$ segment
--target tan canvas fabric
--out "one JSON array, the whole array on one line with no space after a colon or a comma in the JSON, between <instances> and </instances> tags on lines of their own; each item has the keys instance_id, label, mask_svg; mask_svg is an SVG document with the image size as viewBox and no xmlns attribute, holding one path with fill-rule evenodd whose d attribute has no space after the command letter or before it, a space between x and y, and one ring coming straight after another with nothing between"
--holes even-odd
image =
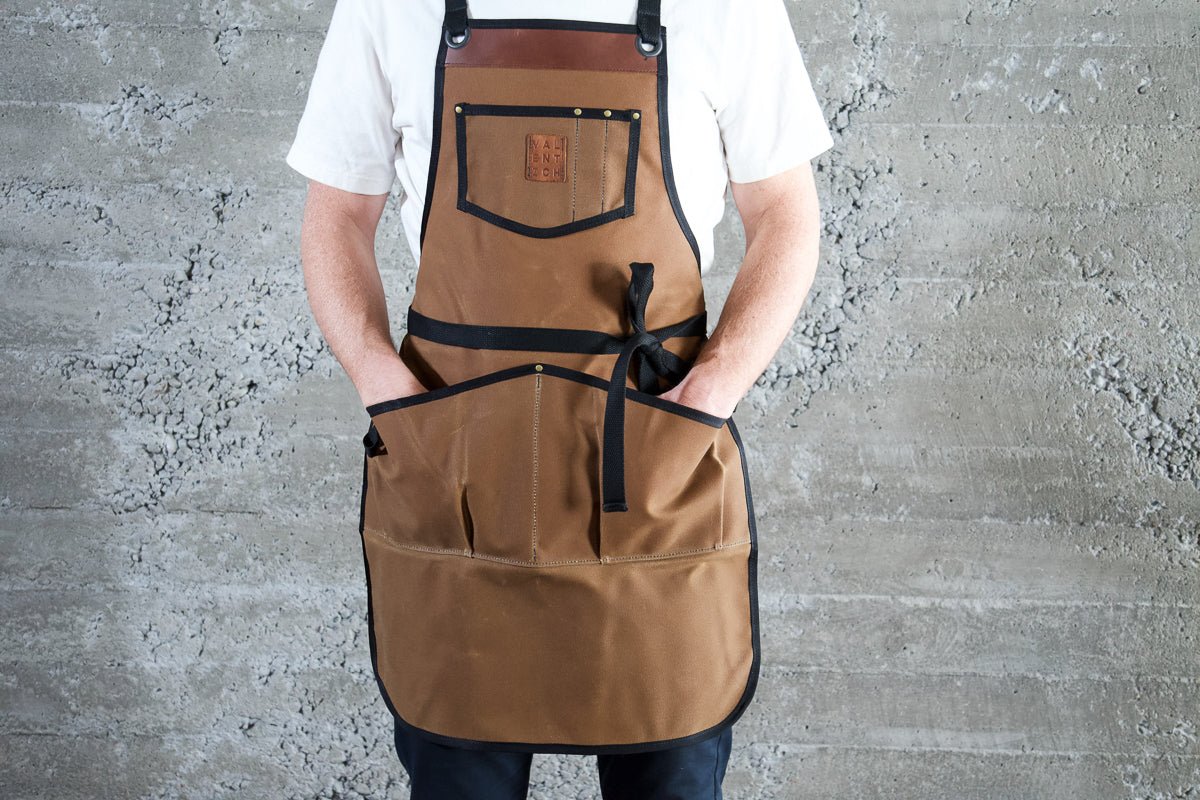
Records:
<instances>
[{"instance_id":1,"label":"tan canvas fabric","mask_svg":"<svg viewBox=\"0 0 1200 800\"><path fill-rule=\"evenodd\" d=\"M623 427L626 512L600 510L606 399L616 355L460 347L407 334L399 354L431 391L372 407L380 448L365 461L362 521L377 675L395 712L429 734L477 744L517 743L540 750L653 746L714 731L745 709L757 675L753 513L742 445L733 423L660 399L627 376ZM645 310L648 328L668 326L706 310L696 257L671 201L669 171L661 159L659 60L634 53L633 33L476 28L467 47L442 53L440 139L413 308L434 319L459 324L584 329L629 337L626 303L631 261L653 262L653 287ZM561 235L530 235L461 208L460 163L465 152L468 181L465 199L502 219L540 227L568 224L632 204L632 213ZM626 118L492 113L498 106L619 111ZM662 346L690 361L703 345L703 335L667 339ZM530 157L530 142L552 151L547 164ZM548 169L534 179L530 164Z\"/></svg>"}]
</instances>

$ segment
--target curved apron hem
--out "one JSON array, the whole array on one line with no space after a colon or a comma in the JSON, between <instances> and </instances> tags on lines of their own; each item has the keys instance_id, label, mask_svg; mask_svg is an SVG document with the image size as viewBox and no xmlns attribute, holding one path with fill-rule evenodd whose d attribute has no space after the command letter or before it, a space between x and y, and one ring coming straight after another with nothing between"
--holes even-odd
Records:
<instances>
[{"instance_id":1,"label":"curved apron hem","mask_svg":"<svg viewBox=\"0 0 1200 800\"><path fill-rule=\"evenodd\" d=\"M603 754L628 754L666 749L698 742L720 734L739 720L754 697L760 675L761 657L757 584L758 537L749 476L743 443L734 420L731 416L726 420L739 452L746 498L750 539L750 550L747 557L748 591L750 606L752 660L745 688L737 704L723 720L708 728L685 736L672 739L610 744L567 744L551 742L521 742L478 740L444 735L414 725L403 718L392 701L379 671L368 558L364 531L368 470L368 456L364 452L359 528L367 593L367 626L372 672L381 696L393 719L411 731L435 743L472 750L590 755Z\"/></svg>"},{"instance_id":2,"label":"curved apron hem","mask_svg":"<svg viewBox=\"0 0 1200 800\"><path fill-rule=\"evenodd\" d=\"M535 743L492 741L466 739L439 734L413 725L397 713L385 695L384 699L396 721L406 729L434 743L471 750L526 752L542 754L606 755L631 754L672 748L693 744L719 735L734 724L748 705L746 695L728 717L715 725L696 733L674 739L637 743L598 745L577 745L554 743ZM748 691L753 691L748 682Z\"/></svg>"},{"instance_id":3,"label":"curved apron hem","mask_svg":"<svg viewBox=\"0 0 1200 800\"><path fill-rule=\"evenodd\" d=\"M609 734L617 734L606 744L601 736L582 735L577 737L568 734L563 737L566 741L519 741L474 739L448 735L412 724L401 715L389 695L381 674L379 659L381 642L377 642L375 626L376 616L376 606L372 599L371 566L368 551L367 529L365 525L368 509L368 455L363 455L362 493L359 524L360 542L363 549L363 561L367 590L367 627L372 670L382 698L397 725L401 726L429 741L455 747L473 750L529 752L538 753L589 754L619 754L647 752L668 749L706 740L718 736L732 726L743 715L753 698L759 681L761 656L759 630L759 613L757 591L757 539L756 524L751 495L751 483L742 441L732 417L724 418L715 417L660 398L654 393L640 391L641 383L638 389L626 387L616 379L611 378L607 380L587 372L564 365L532 361L526 363L499 369L485 370L482 375L477 372L466 378L412 397L400 398L377 404L367 410L372 417L381 414L433 400L438 400L459 392L479 387L488 383L522 376L532 371L536 371L542 376L571 380L593 386L597 389L606 389L610 392L609 405L618 412L624 411L625 403L611 400L615 396L618 401L628 399L642 404L656 407L661 411L689 418L694 422L718 428L728 424L738 451L744 484L745 498L745 506L749 536L749 549L746 560L746 595L738 590L737 612L740 618L747 608L743 603L748 601L751 657L745 684L738 699L729 712L719 721L711 726L672 738L644 741L629 740L638 735L635 730L632 734L628 728L611 730ZM653 189L648 197L641 197L639 205L641 222L638 230L643 234L640 238L634 236L631 241L638 243L639 251L630 257L639 257L645 260L630 263L631 268L636 264L648 269L657 260L661 266L665 264L662 274L668 276L674 275L675 284L668 280L659 283L668 286L676 285L675 295L668 295L668 302L664 308L675 308L674 312L665 316L672 317L684 317L699 310L703 307L703 288L699 281L700 265L700 253L696 238L690 224L683 211L676 185L673 165L671 160L668 118L668 81L666 35L666 27L659 28L659 50L655 53L647 53L639 48L640 58L634 58L624 51L618 52L615 44L611 45L605 42L603 34L630 34L639 33L640 25L621 25L594 23L570 20L550 20L514 18L488 20L472 18L471 23L474 27L481 28L507 29L556 30L566 31L572 34L596 34L595 38L603 47L597 45L594 51L601 59L601 63L595 65L597 68L614 65L622 71L638 74L637 80L639 85L633 88L625 87L619 92L614 92L606 88L602 91L593 87L597 102L606 107L612 96L630 96L630 101L623 104L622 108L627 106L631 109L644 109L642 113L651 108L655 109L657 124L653 127L647 125L639 132L648 139L657 135L657 146L652 149L648 147L639 147L648 160L646 166L653 166L654 156L658 159L662 182L646 184L648 190ZM429 170L426 182L427 188L423 206L419 239L420 249L418 260L426 270L423 274L425 283L418 282L418 286L421 290L418 294L421 299L414 297L414 304L421 305L424 297L437 296L438 291L446 292L456 289L456 284L452 281L438 282L439 273L436 268L439 261L419 258L427 252L427 246L456 246L464 238L456 235L447 239L447 231L438 224L439 218L433 215L436 185L443 157L455 158L459 160L459 182L465 177L466 154L452 148L456 145L461 151L466 141L465 135L451 137L444 118L444 109L446 105L446 91L448 87L447 61L449 53L447 37L443 36L438 49L434 78L435 84L435 94L433 127L434 133L432 145ZM479 326L473 324L478 312L463 316L435 304L426 309L435 318L444 318L458 324L453 330L460 332L469 328L473 331L480 327L486 327L489 331L493 328L503 327L517 333L526 330L524 327L492 325L494 326ZM666 240L661 244L658 228L651 232L641 230L648 224L652 226L657 222L665 223L673 218L677 225L683 241ZM668 715L677 723L674 729L660 728L656 731L646 730L651 736L654 732L670 734L689 730L690 725L678 724L683 722L686 705L685 699L683 704L676 707L675 714ZM605 459L604 463L622 464L624 459L623 451L610 443L615 442L619 444L623 440L612 436L611 442L606 442L606 452L613 457ZM573 97L557 91L547 93L537 102L540 106L556 103L565 106ZM499 95L498 100L511 106L515 99L506 92L493 91L489 94L476 97L477 91L464 98L473 102L481 100L498 99L490 95ZM497 221L482 217L483 224L478 224L477 238L466 237L468 241L480 242L490 239L483 234L494 232L486 225L495 225ZM593 247L605 244L593 231L580 230L571 234L580 237L579 242L591 242ZM650 284L647 279L645 288L635 292L631 288L630 305L635 305L639 299L644 307L646 297L649 293ZM641 338L630 337L629 342L633 342L643 349L649 349L650 342L645 331L635 331ZM461 186L454 181L448 174L446 184L447 198L454 199L453 193L461 193ZM739 570L728 572L727 590L731 592L741 581ZM545 129L534 130L533 133L547 136L551 134L559 135L565 133L547 123ZM731 694L735 679L731 677L722 694L723 702L719 705L725 708L727 699ZM630 183L629 161L636 157L631 152L625 160L627 192L632 192L633 187ZM378 431L372 437L370 430L364 440L369 454L373 443L377 445L379 440ZM745 634L744 629L740 629L737 636L738 648L744 660ZM486 189L488 172L480 174L476 170L476 187L482 186ZM564 248L565 242L559 236L545 241L556 245L554 252ZM714 702L689 706L693 710L715 709L718 707ZM623 423L621 414L608 411L606 418L610 416L619 424L613 429L620 430ZM612 221L621 228L614 227L613 232L622 232L622 237L629 228L628 220L624 223ZM703 714L690 715L693 724L703 724L708 721ZM560 59L572 54L560 48L551 48L546 52L557 53ZM599 328L609 318L594 315L598 324L589 324L587 328ZM606 208L605 201L604 185L602 181L599 197L601 210ZM540 321L536 315L526 315L515 320L527 323L531 320L535 322ZM570 198L572 214L574 214L575 193L575 183L572 181ZM623 487L624 477L623 473L617 472L614 486ZM456 63L461 65L466 63L455 45ZM381 607L386 593L381 588L387 585L386 580L375 588L380 588ZM526 150L526 169L529 169L529 143L527 135L525 144ZM450 84L450 88L462 88L462 82L457 77ZM534 299L527 302L534 303L539 297L545 300L548 296L546 291L542 291L541 295L534 294ZM728 488L731 495L736 497L736 478ZM590 251L584 249L579 253L569 253L573 256L586 256ZM606 476L604 485L607 499L610 481ZM646 180L643 170L639 170L638 183ZM654 58L655 62L652 67L642 68L648 64L648 58ZM493 733L485 728L477 728L476 733ZM537 733L537 728L525 728L524 733ZM458 729L459 733L471 732L470 726ZM596 292L609 284L601 282L597 284ZM464 215L468 220L480 220L479 216ZM654 371L662 377L669 377L656 367ZM526 301L522 295L521 302L515 305L523 308ZM628 194L624 197L628 203L632 203L633 197ZM525 233L529 236L537 231L526 228ZM435 263L435 268L431 273L428 268L429 263ZM510 730L499 730L500 735L515 732ZM505 323L511 320L499 319L491 322ZM511 35L505 42L512 47ZM578 130L575 139L571 140L578 146ZM633 349L641 357L645 355L640 350ZM639 370L646 366L646 361L639 364ZM501 135L493 130L493 138L497 138ZM607 162L602 161L597 168L603 168ZM548 228L557 232L562 232L562 228ZM682 284L677 282L685 279L691 283ZM597 297L607 298L607 294L596 294ZM624 345L621 354L627 359L631 356L624 354ZM499 37L493 36L493 41L502 41ZM606 122L604 130L607 138L608 129ZM628 312L633 320L633 307ZM545 227L545 219L537 224ZM549 222L562 222L562 220L550 219ZM487 38L481 35L477 43ZM632 77L626 76L627 82L632 82ZM690 262L694 263L696 268L692 271ZM583 117L582 112L576 112L576 116ZM590 335L596 331L582 331ZM543 728L547 732L552 732L552 728ZM572 101L569 107L574 108L576 104ZM634 167L638 164L639 160L633 160ZM506 196L502 193L495 196L502 198ZM436 222L434 226L429 225L432 219ZM551 296L551 307L556 302ZM656 18L653 27L659 27ZM733 459L727 459L731 468ZM447 204L446 209L456 207ZM625 346L629 344L625 340L621 339ZM485 134L488 129L479 129ZM510 259L516 259L518 255L513 255ZM541 376L537 385L541 387ZM462 120L456 120L455 125L459 124ZM427 234L431 235L432 239L427 239ZM618 736L623 731L626 736ZM596 743L594 739L600 739L600 743ZM640 202L649 199L650 203ZM636 282L631 282L630 287L634 286ZM484 160L485 165L492 162ZM533 344L541 342L538 338ZM530 354L531 359L538 356ZM609 142L606 137L603 142ZM463 210L460 204L458 210ZM616 389L622 390L617 394ZM460 107L456 111L463 111ZM534 97L528 101L533 102ZM489 88L485 83L484 88ZM584 107L580 102L579 107ZM610 429L606 424L605 429ZM740 528L740 524L734 528ZM566 247L568 251L572 248ZM385 645L389 642L383 641Z\"/></svg>"}]
</instances>

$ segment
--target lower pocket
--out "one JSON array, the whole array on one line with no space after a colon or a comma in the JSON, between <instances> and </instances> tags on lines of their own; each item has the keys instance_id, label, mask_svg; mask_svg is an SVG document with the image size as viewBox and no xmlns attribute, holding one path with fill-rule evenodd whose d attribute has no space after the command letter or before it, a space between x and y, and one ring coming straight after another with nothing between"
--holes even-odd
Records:
<instances>
[{"instance_id":1,"label":"lower pocket","mask_svg":"<svg viewBox=\"0 0 1200 800\"><path fill-rule=\"evenodd\" d=\"M739 452L725 421L652 396L628 392L625 413L625 453L624 474L627 511L601 513L601 556L606 560L661 557L713 549L743 538L748 530Z\"/></svg>"},{"instance_id":2,"label":"lower pocket","mask_svg":"<svg viewBox=\"0 0 1200 800\"><path fill-rule=\"evenodd\" d=\"M368 460L363 512L364 525L400 546L519 560L530 560L533 546L532 532L534 376L506 370L372 407L372 420L384 445L383 451Z\"/></svg>"},{"instance_id":3,"label":"lower pocket","mask_svg":"<svg viewBox=\"0 0 1200 800\"><path fill-rule=\"evenodd\" d=\"M372 420L383 445L368 461L362 524L395 545L542 566L684 555L749 541L749 512L739 446L727 421L633 389L627 390L624 425L624 479L627 511L601 512L603 425L608 382L585 372L528 363L413 396L371 406Z\"/></svg>"}]
</instances>

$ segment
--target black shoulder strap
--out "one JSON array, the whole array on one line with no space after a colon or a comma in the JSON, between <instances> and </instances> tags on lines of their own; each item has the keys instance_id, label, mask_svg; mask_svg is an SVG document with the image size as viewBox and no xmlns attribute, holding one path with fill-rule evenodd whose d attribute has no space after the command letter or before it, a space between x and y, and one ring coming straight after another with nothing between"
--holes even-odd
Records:
<instances>
[{"instance_id":1,"label":"black shoulder strap","mask_svg":"<svg viewBox=\"0 0 1200 800\"><path fill-rule=\"evenodd\" d=\"M468 0L446 0L445 26L450 36L457 37L463 36L467 33L468 19L467 12Z\"/></svg>"},{"instance_id":2,"label":"black shoulder strap","mask_svg":"<svg viewBox=\"0 0 1200 800\"><path fill-rule=\"evenodd\" d=\"M660 27L660 12L661 4L660 0L639 0L636 21L639 38L653 49L657 49L659 43Z\"/></svg>"}]
</instances>

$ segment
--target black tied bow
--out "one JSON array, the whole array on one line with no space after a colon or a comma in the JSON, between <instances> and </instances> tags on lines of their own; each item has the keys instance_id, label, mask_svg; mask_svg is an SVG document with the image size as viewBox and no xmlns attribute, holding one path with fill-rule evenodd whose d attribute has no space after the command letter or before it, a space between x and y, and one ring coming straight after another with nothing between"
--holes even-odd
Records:
<instances>
[{"instance_id":1,"label":"black tied bow","mask_svg":"<svg viewBox=\"0 0 1200 800\"><path fill-rule=\"evenodd\" d=\"M653 288L653 264L648 262L630 262L632 273L627 296L628 317L634 331L625 341L614 366L609 386L605 412L603 462L603 511L627 511L624 490L624 417L626 380L630 361L634 354L638 355L636 383L640 391L659 395L658 375L679 382L689 370L689 362L663 347L661 340L647 331L645 313L648 298Z\"/></svg>"},{"instance_id":2,"label":"black tied bow","mask_svg":"<svg viewBox=\"0 0 1200 800\"><path fill-rule=\"evenodd\" d=\"M627 294L627 315L635 332L626 340L614 371L614 381L625 376L625 365L635 354L637 363L637 386L640 391L655 394L660 392L657 376L664 376L676 383L686 375L689 365L684 359L664 347L661 340L647 330L645 312L648 299L653 287L653 264L648 262L631 262L632 275Z\"/></svg>"}]
</instances>

